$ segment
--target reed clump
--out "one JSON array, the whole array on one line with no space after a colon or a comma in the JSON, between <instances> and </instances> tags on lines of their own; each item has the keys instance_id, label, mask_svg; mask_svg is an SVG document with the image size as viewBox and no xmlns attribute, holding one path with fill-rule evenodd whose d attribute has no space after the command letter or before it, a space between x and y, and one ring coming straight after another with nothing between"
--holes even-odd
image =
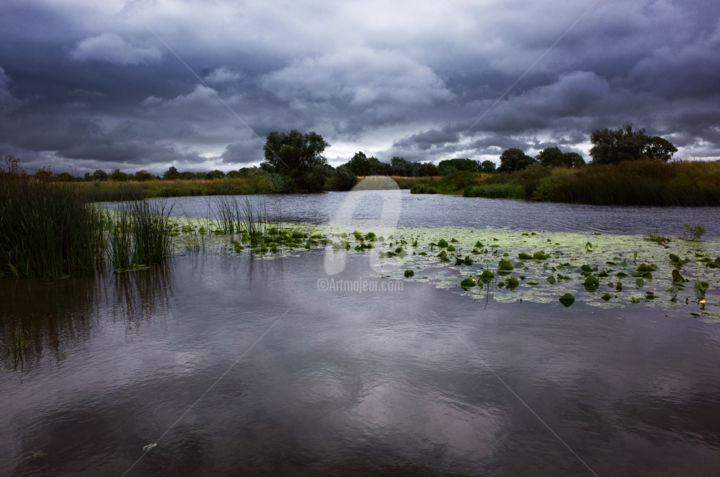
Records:
<instances>
[{"instance_id":1,"label":"reed clump","mask_svg":"<svg viewBox=\"0 0 720 477\"><path fill-rule=\"evenodd\" d=\"M172 238L171 231L172 227L169 219L170 209L159 203L153 203L143 200L123 204L115 210L108 213L108 255L116 271L124 271L147 267L147 266L164 262L172 254Z\"/></svg>"},{"instance_id":2,"label":"reed clump","mask_svg":"<svg viewBox=\"0 0 720 477\"><path fill-rule=\"evenodd\" d=\"M55 279L74 274L92 273L102 264L104 256L104 218L100 212L86 203L83 195L69 188L49 184L31 176L18 169L17 163L10 158L0 169L0 275L9 275L17 277L41 277Z\"/></svg>"}]
</instances>

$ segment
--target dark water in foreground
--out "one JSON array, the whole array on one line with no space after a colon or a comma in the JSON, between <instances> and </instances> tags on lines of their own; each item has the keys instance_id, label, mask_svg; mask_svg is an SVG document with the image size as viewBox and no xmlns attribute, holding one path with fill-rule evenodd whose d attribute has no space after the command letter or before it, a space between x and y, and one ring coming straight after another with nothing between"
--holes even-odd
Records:
<instances>
[{"instance_id":1,"label":"dark water in foreground","mask_svg":"<svg viewBox=\"0 0 720 477\"><path fill-rule=\"evenodd\" d=\"M504 304L472 300L423 283L405 282L401 291L366 293L318 290L317 278L324 276L322 251L312 251L298 258L254 261L247 256L188 255L174 258L166 270L48 283L0 281L1 341L19 336L27 344L21 354L3 350L0 382L0 475L121 475L135 463L129 475L346 475L380 473L387 475L481 474L505 475L713 475L720 466L720 331L716 325L639 306L606 311L577 304L567 310L560 305ZM362 255L352 255L343 279L371 279ZM143 445L159 444L143 457Z\"/></svg>"},{"instance_id":2,"label":"dark water in foreground","mask_svg":"<svg viewBox=\"0 0 720 477\"><path fill-rule=\"evenodd\" d=\"M706 229L705 238L720 238L720 207L619 207L531 202L499 199L467 198L454 196L410 194L408 190L396 191L379 191L375 193L333 192L322 194L257 195L247 198L273 220L319 224L326 223L356 223L381 219L381 208L396 206L399 210L399 221L387 224L411 227L462 227L565 232L594 232L618 234L643 234L649 230L658 230L661 235L676 237L683 233L685 224L702 224ZM214 197L184 197L154 200L172 206L172 214L198 218L212 216ZM349 206L354 210L351 220L337 216L342 205Z\"/></svg>"}]
</instances>

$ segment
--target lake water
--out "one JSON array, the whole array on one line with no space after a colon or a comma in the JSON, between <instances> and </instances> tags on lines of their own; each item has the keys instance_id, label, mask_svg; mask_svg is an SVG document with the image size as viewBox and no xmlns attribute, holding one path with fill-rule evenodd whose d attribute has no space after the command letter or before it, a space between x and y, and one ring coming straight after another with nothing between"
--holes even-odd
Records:
<instances>
[{"instance_id":1,"label":"lake water","mask_svg":"<svg viewBox=\"0 0 720 477\"><path fill-rule=\"evenodd\" d=\"M254 206L262 208L268 218L273 220L319 224L326 223L347 223L337 216L342 206L354 206L353 223L380 220L380 211L384 205L398 207L400 213L396 225L408 227L450 227L494 228L517 230L542 230L564 232L593 232L623 234L643 234L650 230L656 230L663 235L677 237L683 233L685 224L702 224L706 229L706 238L720 238L720 207L617 207L518 201L500 199L466 198L457 196L410 194L408 190L366 192L364 193L329 192L324 194L255 195L247 197ZM153 200L172 208L172 214L190 217L207 217L212 211L217 197L184 197Z\"/></svg>"},{"instance_id":2,"label":"lake water","mask_svg":"<svg viewBox=\"0 0 720 477\"><path fill-rule=\"evenodd\" d=\"M418 281L380 280L363 254L349 254L347 267L335 279L367 285L365 292L321 288L318 281L326 277L323 250L311 250L294 257L260 260L249 254L185 253L149 271L62 280L56 282L0 280L0 418L0 475L452 475L714 475L720 467L720 325L644 304L607 310L578 302L572 306L474 299ZM412 196L402 193L399 225L489 227L592 232L641 233L650 228L672 236L680 234L683 223L704 223L710 236L718 237L718 209L620 209L432 196ZM316 223L347 220L338 211L347 195L253 197L275 218ZM174 212L194 216L206 215L208 198L175 199ZM353 220L370 222L380 217L370 196ZM23 343L21 352L9 345L16 339Z\"/></svg>"}]
</instances>

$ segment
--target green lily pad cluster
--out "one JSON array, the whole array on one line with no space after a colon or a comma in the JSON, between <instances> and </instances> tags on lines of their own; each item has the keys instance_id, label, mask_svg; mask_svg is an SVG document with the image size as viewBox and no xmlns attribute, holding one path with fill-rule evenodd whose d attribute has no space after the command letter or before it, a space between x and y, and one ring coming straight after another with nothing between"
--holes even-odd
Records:
<instances>
[{"instance_id":1,"label":"green lily pad cluster","mask_svg":"<svg viewBox=\"0 0 720 477\"><path fill-rule=\"evenodd\" d=\"M220 239L232 251L240 253L259 253L268 258L301 253L305 250L325 247L357 254L373 254L383 266L395 270L378 275L392 279L429 282L474 298L485 299L489 295L497 302L528 301L538 303L581 303L605 308L631 306L636 303L662 308L685 307L704 316L720 318L720 267L720 240L694 242L677 239L662 245L638 235L584 234L551 232L461 228L391 228L377 227L363 229L332 225L272 224L260 235L218 236L212 221L203 221L208 241ZM200 222L185 219L178 227L179 234L199 235ZM574 300L559 300L567 294Z\"/></svg>"}]
</instances>

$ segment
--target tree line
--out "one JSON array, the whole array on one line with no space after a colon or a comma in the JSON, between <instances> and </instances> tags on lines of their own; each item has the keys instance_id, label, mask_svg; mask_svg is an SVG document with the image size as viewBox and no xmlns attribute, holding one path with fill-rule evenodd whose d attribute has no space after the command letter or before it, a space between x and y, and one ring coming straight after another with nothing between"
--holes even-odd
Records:
<instances>
[{"instance_id":1,"label":"tree line","mask_svg":"<svg viewBox=\"0 0 720 477\"><path fill-rule=\"evenodd\" d=\"M285 183L285 191L317 192L324 190L348 190L355 185L358 176L383 175L411 177L443 176L458 172L481 173L508 173L526 169L531 166L551 168L560 167L576 168L585 166L586 162L581 155L575 152L563 152L559 147L546 147L534 157L517 148L508 148L499 155L499 165L490 160L480 161L464 158L447 159L438 163L409 161L401 157L394 157L387 163L358 151L348 162L335 168L328 164L323 152L329 145L322 136L314 132L305 133L295 130L289 132L272 132L267 136L264 148L264 161L258 166L225 172L218 170L203 172L178 171L176 167L171 167L161 176L156 176L143 169L131 174L116 169L110 172L99 170L77 177L66 172L54 174L47 170L41 170L36 173L41 179L60 181L128 181L242 178L263 174L278 175ZM600 129L593 131L590 138L593 146L590 152L591 164L613 164L633 160L650 160L669 161L677 150L672 143L662 137L646 135L644 129L633 129L632 124L616 129Z\"/></svg>"}]
</instances>

